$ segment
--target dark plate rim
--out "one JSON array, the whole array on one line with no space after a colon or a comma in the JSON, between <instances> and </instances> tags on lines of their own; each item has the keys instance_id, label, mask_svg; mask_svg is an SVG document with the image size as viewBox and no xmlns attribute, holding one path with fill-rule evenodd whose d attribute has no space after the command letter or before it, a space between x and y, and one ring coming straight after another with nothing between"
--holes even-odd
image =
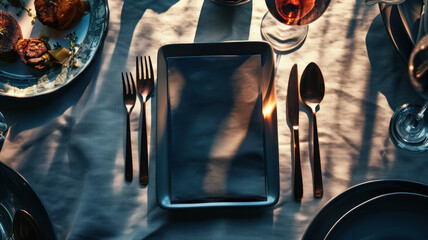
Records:
<instances>
[{"instance_id":1,"label":"dark plate rim","mask_svg":"<svg viewBox=\"0 0 428 240\"><path fill-rule=\"evenodd\" d=\"M381 195L378 196L364 202L356 206L350 210L345 214L334 224L325 237L324 240L329 240L327 239L331 238L330 234L334 234L334 231L337 230L342 221L347 220L349 221L349 218L356 218L353 216L361 214L361 211L364 211L366 207L373 208L374 208L373 204L375 204L379 205L381 201L382 202L391 199L407 197L415 197L421 199L422 197L425 201L423 202L428 202L428 196L422 194L405 192L392 192L394 193L389 193ZM406 205L401 205L398 207L409 207ZM404 209L400 209L401 212ZM426 208L425 211L427 211ZM413 207L415 206L410 206Z\"/></svg>"},{"instance_id":2,"label":"dark plate rim","mask_svg":"<svg viewBox=\"0 0 428 240\"><path fill-rule=\"evenodd\" d=\"M385 194L397 192L404 192L415 193L428 196L428 186L418 182L400 179L385 179L381 180L373 180L358 184L349 188L326 203L323 208L319 210L307 228L302 238L304 240L323 239L334 224L345 214L354 207L366 201L378 196Z\"/></svg>"},{"instance_id":3,"label":"dark plate rim","mask_svg":"<svg viewBox=\"0 0 428 240\"><path fill-rule=\"evenodd\" d=\"M45 205L41 199L31 186L29 182L18 172L14 170L10 167L4 163L0 161L0 168L4 168L0 171L4 171L11 177L10 181L14 180L18 182L20 186L24 186L21 188L25 188L25 191L31 196L26 199L30 199L33 201L37 201L37 203L32 202L32 204L35 204L41 206L38 209L43 216L49 222L43 222L48 225L42 225L44 226L40 228L46 230L47 231L42 231L43 236L47 239L57 239L55 231L53 227L51 218L48 213ZM33 216L36 220L41 217L39 215L33 215Z\"/></svg>"}]
</instances>

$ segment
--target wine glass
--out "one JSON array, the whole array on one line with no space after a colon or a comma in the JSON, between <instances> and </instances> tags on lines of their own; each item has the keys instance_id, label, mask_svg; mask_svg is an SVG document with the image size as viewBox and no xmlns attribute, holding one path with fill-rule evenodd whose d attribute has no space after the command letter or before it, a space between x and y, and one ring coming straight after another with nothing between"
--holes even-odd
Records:
<instances>
[{"instance_id":1,"label":"wine glass","mask_svg":"<svg viewBox=\"0 0 428 240\"><path fill-rule=\"evenodd\" d=\"M263 17L261 25L261 32L262 36L266 41L270 42L275 50L279 52L286 52L294 50L302 44L306 38L308 30L308 24L319 18L326 10L331 0L265 0L269 10Z\"/></svg>"},{"instance_id":2,"label":"wine glass","mask_svg":"<svg viewBox=\"0 0 428 240\"><path fill-rule=\"evenodd\" d=\"M425 117L425 112L428 107L428 102L427 100L423 106L412 104L405 104L397 109L392 116L390 124L390 135L393 142L399 147L410 151L419 152L428 150L428 125ZM424 98L428 100L428 35L421 38L412 51L409 60L409 73L410 81L415 90Z\"/></svg>"}]
</instances>

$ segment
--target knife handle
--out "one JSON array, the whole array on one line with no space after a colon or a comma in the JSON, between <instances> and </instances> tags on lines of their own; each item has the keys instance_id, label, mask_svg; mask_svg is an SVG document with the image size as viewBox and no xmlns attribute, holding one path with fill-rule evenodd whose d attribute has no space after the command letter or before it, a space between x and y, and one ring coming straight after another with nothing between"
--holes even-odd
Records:
<instances>
[{"instance_id":1,"label":"knife handle","mask_svg":"<svg viewBox=\"0 0 428 240\"><path fill-rule=\"evenodd\" d=\"M320 154L318 137L317 124L315 112L313 115L312 113L313 119L312 118L313 126L313 182L314 196L317 198L322 198L323 194L323 186L322 175L320 159Z\"/></svg>"},{"instance_id":2,"label":"knife handle","mask_svg":"<svg viewBox=\"0 0 428 240\"><path fill-rule=\"evenodd\" d=\"M302 199L303 193L302 170L301 172L300 150L299 143L299 135L298 128L293 128L293 152L294 150L293 161L294 165L293 172L293 191L294 197L296 201L300 201Z\"/></svg>"}]
</instances>

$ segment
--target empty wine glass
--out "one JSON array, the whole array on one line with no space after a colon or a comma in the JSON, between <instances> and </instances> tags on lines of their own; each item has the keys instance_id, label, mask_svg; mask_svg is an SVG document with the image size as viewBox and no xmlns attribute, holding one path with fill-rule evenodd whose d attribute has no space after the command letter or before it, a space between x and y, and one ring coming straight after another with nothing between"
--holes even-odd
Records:
<instances>
[{"instance_id":1,"label":"empty wine glass","mask_svg":"<svg viewBox=\"0 0 428 240\"><path fill-rule=\"evenodd\" d=\"M399 147L411 151L419 152L428 150L428 125L425 119L425 112L428 107L428 101L423 106L412 104L405 104L396 110L391 118L390 129L390 135L393 142ZM412 51L409 60L409 71L410 81L412 85L421 96L428 100L428 36L426 34L416 45Z\"/></svg>"},{"instance_id":2,"label":"empty wine glass","mask_svg":"<svg viewBox=\"0 0 428 240\"><path fill-rule=\"evenodd\" d=\"M269 10L263 17L261 25L261 32L262 36L266 41L270 42L275 50L279 52L287 52L293 50L301 45L306 38L308 30L308 24L319 18L326 10L331 0L265 0Z\"/></svg>"}]
</instances>

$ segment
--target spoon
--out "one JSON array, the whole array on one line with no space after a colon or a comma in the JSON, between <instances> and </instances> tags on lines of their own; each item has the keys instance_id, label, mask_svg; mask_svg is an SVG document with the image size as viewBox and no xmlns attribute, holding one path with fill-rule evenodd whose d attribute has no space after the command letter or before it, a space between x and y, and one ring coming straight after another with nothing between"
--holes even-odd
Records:
<instances>
[{"instance_id":1,"label":"spoon","mask_svg":"<svg viewBox=\"0 0 428 240\"><path fill-rule=\"evenodd\" d=\"M300 86L300 92L301 98L303 103L311 109L312 115L312 120L313 142L312 148L313 156L313 176L314 196L320 199L323 195L323 189L319 147L317 127L316 116L316 109L322 100L324 96L325 91L324 80L321 71L317 65L312 62L305 69L302 75Z\"/></svg>"},{"instance_id":2,"label":"spoon","mask_svg":"<svg viewBox=\"0 0 428 240\"><path fill-rule=\"evenodd\" d=\"M400 4L404 2L406 0L365 0L365 3L368 5L373 5L378 3L395 4Z\"/></svg>"},{"instance_id":3,"label":"spoon","mask_svg":"<svg viewBox=\"0 0 428 240\"><path fill-rule=\"evenodd\" d=\"M16 240L41 240L41 235L39 227L33 217L26 211L22 209L19 209L15 214L13 218L13 239Z\"/></svg>"}]
</instances>

